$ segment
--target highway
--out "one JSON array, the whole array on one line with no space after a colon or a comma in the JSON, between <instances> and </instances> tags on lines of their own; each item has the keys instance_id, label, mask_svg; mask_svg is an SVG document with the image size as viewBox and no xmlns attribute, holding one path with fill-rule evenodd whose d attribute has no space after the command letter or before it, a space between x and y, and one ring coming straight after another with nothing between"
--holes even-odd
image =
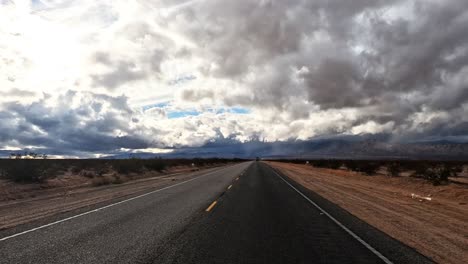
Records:
<instances>
[{"instance_id":1,"label":"highway","mask_svg":"<svg viewBox=\"0 0 468 264\"><path fill-rule=\"evenodd\" d=\"M84 211L72 212L60 219L53 218L10 230L0 231L0 263L431 263L431 261L415 251L366 224L318 195L301 187L262 162L247 162L207 172L195 178L137 196Z\"/></svg>"}]
</instances>

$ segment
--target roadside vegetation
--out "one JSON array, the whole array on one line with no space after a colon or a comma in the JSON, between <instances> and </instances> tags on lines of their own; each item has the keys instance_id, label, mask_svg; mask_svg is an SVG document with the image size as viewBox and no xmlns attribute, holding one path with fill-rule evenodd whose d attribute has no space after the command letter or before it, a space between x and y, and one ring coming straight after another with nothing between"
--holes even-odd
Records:
<instances>
[{"instance_id":1,"label":"roadside vegetation","mask_svg":"<svg viewBox=\"0 0 468 264\"><path fill-rule=\"evenodd\" d=\"M290 160L284 159L276 161L300 164L308 164L314 167L320 168L337 169L344 169L360 173L371 176L378 173L387 175L392 177L396 177L400 176L404 173L409 174L410 177L422 178L430 182L434 185L441 185L449 183L449 177L458 177L463 170L463 166L468 164L466 161L438 161L416 160L350 160L328 159L322 159L306 161L307 160L300 159Z\"/></svg>"},{"instance_id":2,"label":"roadside vegetation","mask_svg":"<svg viewBox=\"0 0 468 264\"><path fill-rule=\"evenodd\" d=\"M66 174L83 176L92 180L93 185L97 186L114 183L115 184L123 183L136 175L151 172L163 172L169 168L179 166L189 167L193 170L197 170L201 167L212 166L243 161L239 159L225 159L217 158L195 159L165 159L158 157L147 159L132 158L126 159L47 159L47 155L41 155L33 153L27 153L23 154L14 154L10 155L10 159L0 159L0 179L4 179L19 183L42 183L46 181Z\"/></svg>"}]
</instances>

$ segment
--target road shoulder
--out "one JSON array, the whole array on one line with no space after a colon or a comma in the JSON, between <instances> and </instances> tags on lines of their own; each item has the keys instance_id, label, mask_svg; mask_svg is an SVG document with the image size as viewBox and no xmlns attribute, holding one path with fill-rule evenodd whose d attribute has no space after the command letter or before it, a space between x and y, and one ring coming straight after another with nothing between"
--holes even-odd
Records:
<instances>
[{"instance_id":1,"label":"road shoulder","mask_svg":"<svg viewBox=\"0 0 468 264\"><path fill-rule=\"evenodd\" d=\"M195 178L201 175L228 167L231 165L204 169L199 171L161 175L157 177L149 178L127 182L123 184L113 185L108 185L97 187L85 187L72 193L65 192L61 195L38 197L0 204L0 229L2 234L10 234L29 227L50 222L62 218L70 217L70 215L82 213L93 209L136 196L158 189L166 187L177 183Z\"/></svg>"},{"instance_id":2,"label":"road shoulder","mask_svg":"<svg viewBox=\"0 0 468 264\"><path fill-rule=\"evenodd\" d=\"M439 204L421 202L410 197L398 197L393 193L388 193L382 190L389 187L371 183L380 180L367 176L358 176L352 178L316 170L308 165L283 164L275 162L267 163L272 166L292 184L312 198L320 204L333 210L337 207L345 210L335 210L334 214L345 222L347 226L363 236L363 239L368 240L377 248L384 250L387 245L403 242L409 249L413 248L438 262L451 263L458 263L467 258L465 249L467 244L463 247L466 235L463 239L465 229L454 234L450 229L458 226L443 226L435 231L430 226L432 221L441 217L439 212L432 206L439 207L444 206ZM388 240L375 240L375 232L385 233ZM387 253L403 257L410 254L411 249L407 252L392 251ZM361 227L368 225L373 232L362 232L367 229ZM433 219L423 219L432 215ZM463 220L456 219L452 221L461 221L463 226ZM460 214L455 217L467 217ZM350 221L353 217L357 221Z\"/></svg>"}]
</instances>

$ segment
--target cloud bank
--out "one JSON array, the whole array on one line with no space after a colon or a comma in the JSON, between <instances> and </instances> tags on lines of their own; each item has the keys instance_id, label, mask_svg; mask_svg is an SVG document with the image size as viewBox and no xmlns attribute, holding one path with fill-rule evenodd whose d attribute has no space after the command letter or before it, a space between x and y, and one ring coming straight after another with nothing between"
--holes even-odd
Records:
<instances>
[{"instance_id":1,"label":"cloud bank","mask_svg":"<svg viewBox=\"0 0 468 264\"><path fill-rule=\"evenodd\" d=\"M214 0L170 1L124 1L56 0L8 1L0 1L0 131L0 149L37 148L63 155L99 155L124 150L164 149L201 146L209 142L226 139L244 142L253 139L272 141L303 140L324 136L387 133L397 140L432 139L466 139L468 129L468 2L461 0L387 0L383 1L355 0L226 1Z\"/></svg>"}]
</instances>

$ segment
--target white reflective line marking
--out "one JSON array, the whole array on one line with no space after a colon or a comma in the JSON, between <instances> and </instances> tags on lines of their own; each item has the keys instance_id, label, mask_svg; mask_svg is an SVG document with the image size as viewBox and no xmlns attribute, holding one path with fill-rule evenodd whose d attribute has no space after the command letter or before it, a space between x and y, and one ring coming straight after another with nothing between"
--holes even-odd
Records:
<instances>
[{"instance_id":1,"label":"white reflective line marking","mask_svg":"<svg viewBox=\"0 0 468 264\"><path fill-rule=\"evenodd\" d=\"M218 170L210 172L207 174L188 180L169 186L156 190L140 195L118 202L89 211L73 216L63 219L44 225L31 229L18 233L5 237L0 239L0 242L35 231L67 221L83 216L103 210L111 207L131 201L137 199L165 190L187 183L197 179L200 179L215 173L221 171L226 168L223 168ZM233 166L231 166L227 168L229 168Z\"/></svg>"},{"instance_id":2,"label":"white reflective line marking","mask_svg":"<svg viewBox=\"0 0 468 264\"><path fill-rule=\"evenodd\" d=\"M313 205L324 214L345 231L358 241L383 261L388 264L393 264L391 261L374 248L353 232L332 216L318 205L301 192L282 177L274 170L272 168L272 170L276 175L278 177L287 184L294 190L298 193L310 203Z\"/></svg>"}]
</instances>

